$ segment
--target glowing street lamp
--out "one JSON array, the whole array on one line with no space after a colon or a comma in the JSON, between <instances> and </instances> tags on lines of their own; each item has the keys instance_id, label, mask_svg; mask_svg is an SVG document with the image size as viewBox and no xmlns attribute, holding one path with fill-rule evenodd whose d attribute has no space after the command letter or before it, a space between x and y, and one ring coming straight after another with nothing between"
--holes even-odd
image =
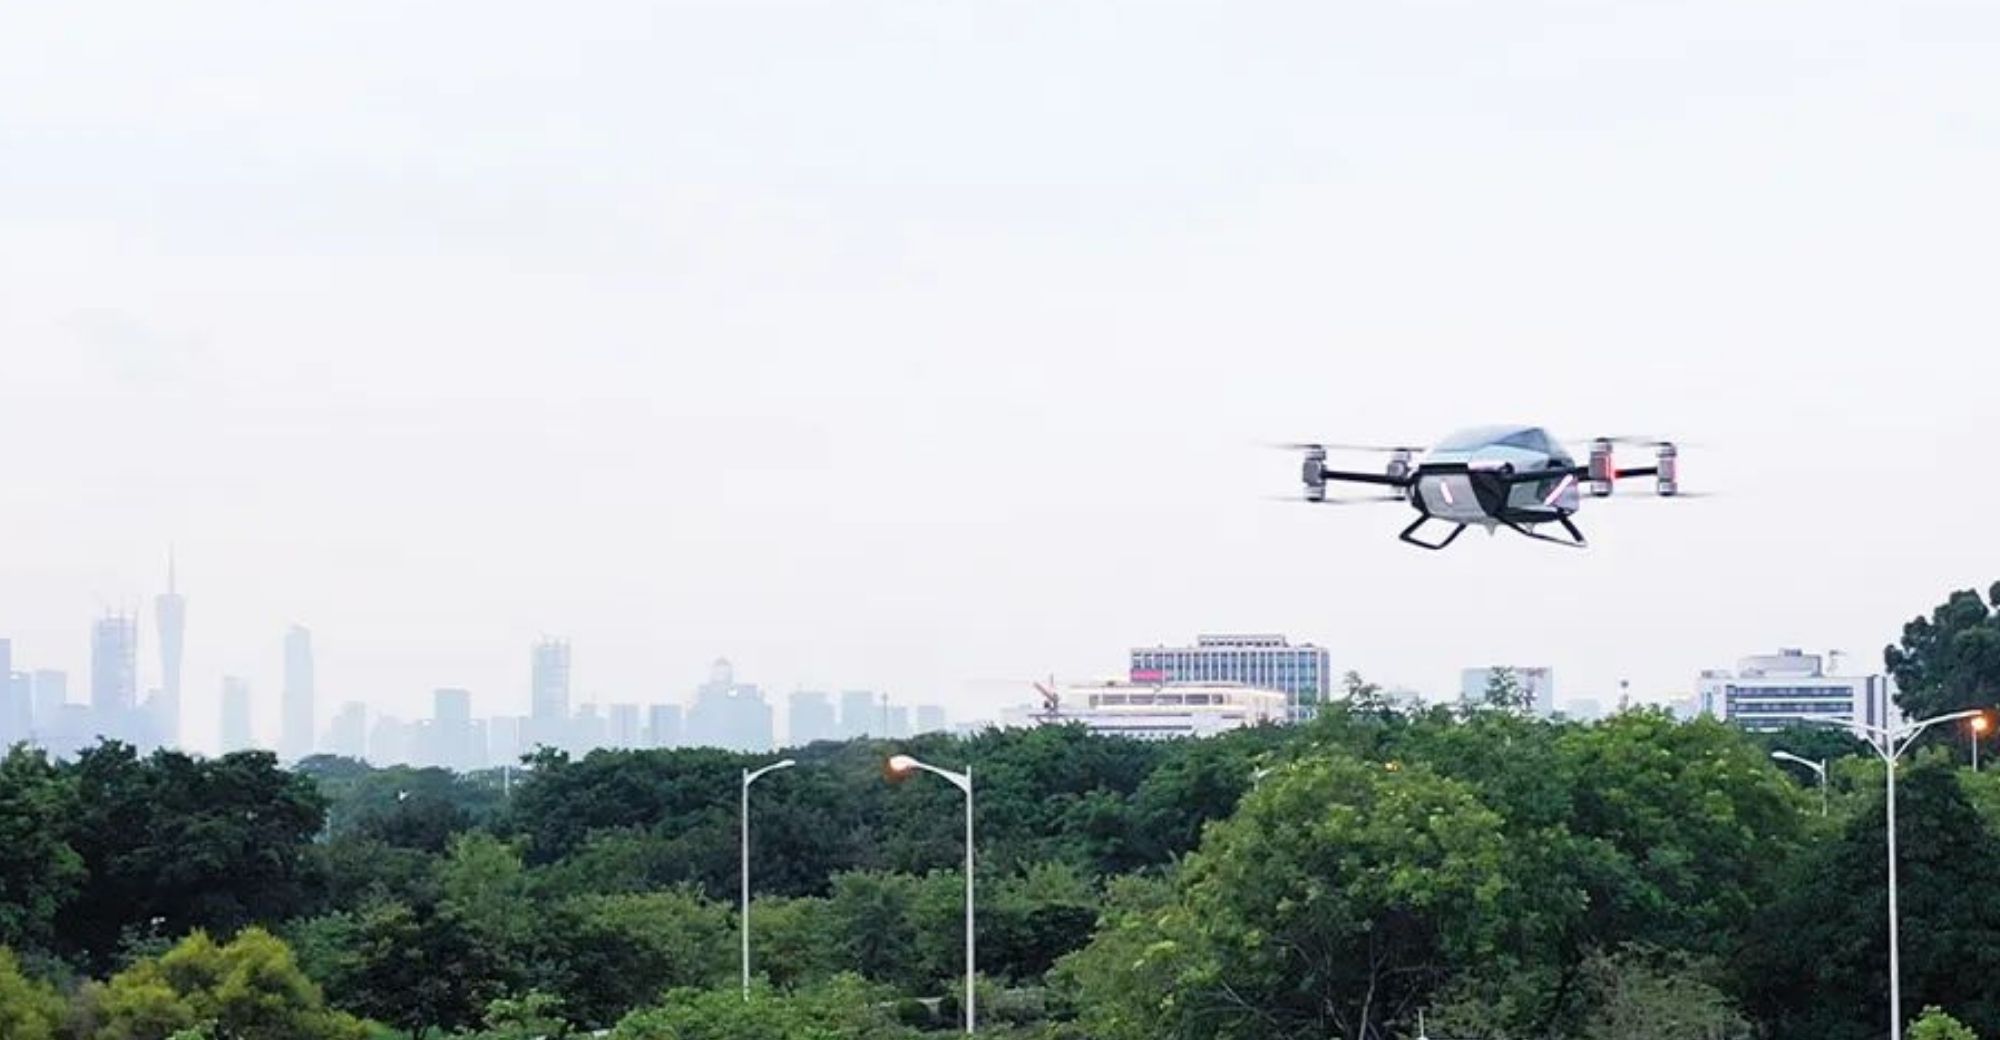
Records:
<instances>
[{"instance_id":1,"label":"glowing street lamp","mask_svg":"<svg viewBox=\"0 0 2000 1040\"><path fill-rule=\"evenodd\" d=\"M965 794L965 970L966 974L964 1005L966 1035L974 1034L976 1017L975 1010L975 922L973 781L970 768L961 773L935 767L910 756L898 754L887 761L887 776L893 781L901 781L916 771L928 772L947 780Z\"/></svg>"},{"instance_id":2,"label":"glowing street lamp","mask_svg":"<svg viewBox=\"0 0 2000 1040\"><path fill-rule=\"evenodd\" d=\"M1972 748L1971 765L1974 772L1979 772L1979 749L1981 736L1991 728L1991 719L1983 712L1973 716L1968 724L1972 735Z\"/></svg>"},{"instance_id":3,"label":"glowing street lamp","mask_svg":"<svg viewBox=\"0 0 2000 1040\"><path fill-rule=\"evenodd\" d=\"M1960 720L1980 715L1978 710L1963 710L1889 728L1872 726L1847 717L1814 717L1807 721L1841 726L1865 734L1872 739L1864 742L1885 762L1886 788L1890 1006L1891 1040L1902 1040L1902 1029L1898 909L1896 765L1901 755L1910 748L1921 733L1933 725Z\"/></svg>"},{"instance_id":4,"label":"glowing street lamp","mask_svg":"<svg viewBox=\"0 0 2000 1040\"><path fill-rule=\"evenodd\" d=\"M795 766L796 762L791 759L785 759L752 771L745 769L742 774L740 791L741 819L740 827L741 839L740 859L741 877L741 899L740 920L741 942L741 979L743 999L748 1001L750 988L750 914L749 835L749 788L752 783L766 774Z\"/></svg>"}]
</instances>

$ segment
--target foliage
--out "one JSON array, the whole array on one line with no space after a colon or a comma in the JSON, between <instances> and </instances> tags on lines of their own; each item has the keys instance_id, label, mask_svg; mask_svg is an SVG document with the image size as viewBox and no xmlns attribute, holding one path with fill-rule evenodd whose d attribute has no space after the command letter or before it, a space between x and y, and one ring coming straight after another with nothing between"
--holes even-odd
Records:
<instances>
[{"instance_id":1,"label":"foliage","mask_svg":"<svg viewBox=\"0 0 2000 1040\"><path fill-rule=\"evenodd\" d=\"M1737 971L1745 1003L1753 1016L1781 1035L1861 1040L1879 1033L1882 1009L1887 1006L1885 810L1879 800L1847 824L1844 832L1803 859L1749 928ZM2000 995L1986 982L2000 973L2000 907L1986 895L2000 885L2000 843L1969 804L1946 759L1928 756L1907 770L1898 784L1901 938L1905 1001L1951 1007L1972 1026L1988 1034L2000 1029Z\"/></svg>"},{"instance_id":2,"label":"foliage","mask_svg":"<svg viewBox=\"0 0 2000 1040\"><path fill-rule=\"evenodd\" d=\"M576 897L545 911L543 965L537 972L537 984L562 996L571 1020L592 1028L608 1026L629 1009L644 1004L669 989L716 986L730 977L734 963L730 915L725 906L705 900L689 888L650 893Z\"/></svg>"},{"instance_id":3,"label":"foliage","mask_svg":"<svg viewBox=\"0 0 2000 1040\"><path fill-rule=\"evenodd\" d=\"M306 926L300 941L307 965L324 983L335 1005L408 1032L414 1040L421 1040L434 1029L464 1029L477 1023L488 1002L498 995L496 952L488 950L461 921L433 906L414 907L397 901L371 905L353 914L330 915Z\"/></svg>"},{"instance_id":4,"label":"foliage","mask_svg":"<svg viewBox=\"0 0 2000 1040\"><path fill-rule=\"evenodd\" d=\"M312 779L328 803L327 837L370 839L397 848L413 849L435 854L444 850L453 836L476 827L491 826L501 809L501 791L489 774L458 775L446 769L399 766L377 769L351 759L319 754L298 763L297 772Z\"/></svg>"},{"instance_id":5,"label":"foliage","mask_svg":"<svg viewBox=\"0 0 2000 1040\"><path fill-rule=\"evenodd\" d=\"M902 1040L913 1040L918 1034L897 1020L891 992L847 974L812 989L783 994L760 988L745 1002L735 990L675 990L660 1007L635 1013L623 1019L612 1033L613 1040Z\"/></svg>"},{"instance_id":6,"label":"foliage","mask_svg":"<svg viewBox=\"0 0 2000 1040\"><path fill-rule=\"evenodd\" d=\"M1418 764L1391 769L1337 754L1295 762L1248 795L1235 817L1218 825L1177 877L1173 901L1158 915L1118 922L1139 932L1080 954L1082 977L1104 979L1122 970L1152 981L1089 995L1083 1017L1088 1028L1110 1039L1165 1035L1194 1038L1254 1035L1273 1037L1375 1036L1409 1014L1455 963L1490 954L1517 889L1506 879L1501 821L1462 785ZM1129 966L1089 961L1137 949Z\"/></svg>"},{"instance_id":7,"label":"foliage","mask_svg":"<svg viewBox=\"0 0 2000 1040\"><path fill-rule=\"evenodd\" d=\"M67 772L75 783L76 807L63 831L85 865L87 877L77 897L64 904L56 919L57 948L103 967L128 929L155 925L168 935L204 928L227 933L252 922L281 920L304 902L306 850L323 823L323 803L309 781L279 769L274 756L264 752L240 752L209 760L164 750L142 760L127 744L106 743L82 752Z\"/></svg>"},{"instance_id":8,"label":"foliage","mask_svg":"<svg viewBox=\"0 0 2000 1040\"><path fill-rule=\"evenodd\" d=\"M562 1002L558 997L534 989L517 999L505 998L497 999L489 1004L483 1019L483 1028L467 1036L463 1040L561 1040L573 1034L570 1025L561 1014Z\"/></svg>"},{"instance_id":9,"label":"foliage","mask_svg":"<svg viewBox=\"0 0 2000 1040\"><path fill-rule=\"evenodd\" d=\"M1350 670L1343 675L1341 682L1343 699L1347 708L1356 714L1383 716L1395 713L1396 707L1392 698L1377 684L1367 681L1357 672Z\"/></svg>"},{"instance_id":10,"label":"foliage","mask_svg":"<svg viewBox=\"0 0 2000 1040\"><path fill-rule=\"evenodd\" d=\"M1759 746L1767 751L1784 751L1814 761L1826 760L1830 763L1849 757L1873 758L1873 752L1865 743L1848 731L1834 726L1797 724L1771 732L1752 734L1751 739Z\"/></svg>"},{"instance_id":11,"label":"foliage","mask_svg":"<svg viewBox=\"0 0 2000 1040\"><path fill-rule=\"evenodd\" d=\"M790 989L809 982L823 981L854 966L843 950L843 930L829 900L811 897L789 898L778 897L755 900L751 910L752 966L757 975L778 989Z\"/></svg>"},{"instance_id":12,"label":"foliage","mask_svg":"<svg viewBox=\"0 0 2000 1040\"><path fill-rule=\"evenodd\" d=\"M1533 710L1532 693L1512 668L1503 666L1491 668L1488 673L1488 679L1479 701L1469 706L1521 715L1525 715Z\"/></svg>"},{"instance_id":13,"label":"foliage","mask_svg":"<svg viewBox=\"0 0 2000 1040\"><path fill-rule=\"evenodd\" d=\"M0 758L0 945L46 947L54 938L54 926L59 910L78 895L85 877L84 860L69 843L72 821L77 810L75 784L39 751L18 745Z\"/></svg>"},{"instance_id":14,"label":"foliage","mask_svg":"<svg viewBox=\"0 0 2000 1040\"><path fill-rule=\"evenodd\" d=\"M1613 957L1597 953L1586 962L1581 981L1591 1013L1579 1034L1580 1040L1749 1040L1752 1034L1749 1023L1726 994L1713 984L1714 968L1686 956L1630 948Z\"/></svg>"},{"instance_id":15,"label":"foliage","mask_svg":"<svg viewBox=\"0 0 2000 1040\"><path fill-rule=\"evenodd\" d=\"M26 977L22 972L18 959L11 950L0 946L0 1036L12 1040L53 1040L65 1016L64 1002L52 987Z\"/></svg>"},{"instance_id":16,"label":"foliage","mask_svg":"<svg viewBox=\"0 0 2000 1040\"><path fill-rule=\"evenodd\" d=\"M1910 718L1923 718L1965 708L1990 708L2000 703L2000 616L1988 604L2000 605L2000 583L1994 584L1983 601L1977 591L1967 589L1954 592L1926 618L1917 616L1905 625L1898 643L1885 648L1885 662L1897 686L1897 702Z\"/></svg>"},{"instance_id":17,"label":"foliage","mask_svg":"<svg viewBox=\"0 0 2000 1040\"><path fill-rule=\"evenodd\" d=\"M1925 1008L1921 1016L1911 1024L1908 1034L1909 1040L1978 1040L1977 1033L1934 1005Z\"/></svg>"},{"instance_id":18,"label":"foliage","mask_svg":"<svg viewBox=\"0 0 2000 1040\"><path fill-rule=\"evenodd\" d=\"M203 932L197 931L160 958L141 961L101 986L88 987L81 996L90 1040L157 1040L197 1029L218 1040L259 1040L266 1037L285 1037L294 1040L362 1040L367 1032L359 1021L326 1008L319 989L300 971L289 949L270 933L252 927L227 944L217 944Z\"/></svg>"}]
</instances>

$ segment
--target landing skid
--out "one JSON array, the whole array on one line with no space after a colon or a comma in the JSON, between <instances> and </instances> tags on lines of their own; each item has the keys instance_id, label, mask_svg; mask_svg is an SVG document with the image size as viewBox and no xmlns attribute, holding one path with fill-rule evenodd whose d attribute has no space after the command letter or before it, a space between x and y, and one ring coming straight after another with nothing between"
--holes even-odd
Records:
<instances>
[{"instance_id":1,"label":"landing skid","mask_svg":"<svg viewBox=\"0 0 2000 1040\"><path fill-rule=\"evenodd\" d=\"M1466 528L1465 524L1456 524L1450 533L1437 542L1428 542L1416 537L1415 533L1433 518L1428 515L1421 515L1400 533L1399 538L1406 543L1430 550L1441 550L1449 546Z\"/></svg>"},{"instance_id":2,"label":"landing skid","mask_svg":"<svg viewBox=\"0 0 2000 1040\"><path fill-rule=\"evenodd\" d=\"M1519 534L1532 539L1572 548L1587 548L1587 542L1581 531L1565 516L1557 516L1556 520L1570 536L1568 540L1539 533L1514 522L1502 521L1505 526Z\"/></svg>"}]
</instances>

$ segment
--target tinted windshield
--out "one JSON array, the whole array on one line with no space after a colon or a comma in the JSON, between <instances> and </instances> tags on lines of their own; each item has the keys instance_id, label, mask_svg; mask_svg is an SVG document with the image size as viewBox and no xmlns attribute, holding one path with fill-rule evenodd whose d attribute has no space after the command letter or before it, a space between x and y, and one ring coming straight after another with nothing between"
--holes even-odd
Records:
<instances>
[{"instance_id":1,"label":"tinted windshield","mask_svg":"<svg viewBox=\"0 0 2000 1040\"><path fill-rule=\"evenodd\" d=\"M1473 428L1456 432L1435 446L1434 450L1443 451L1471 451L1490 445L1511 434L1520 432L1518 427L1492 427Z\"/></svg>"}]
</instances>

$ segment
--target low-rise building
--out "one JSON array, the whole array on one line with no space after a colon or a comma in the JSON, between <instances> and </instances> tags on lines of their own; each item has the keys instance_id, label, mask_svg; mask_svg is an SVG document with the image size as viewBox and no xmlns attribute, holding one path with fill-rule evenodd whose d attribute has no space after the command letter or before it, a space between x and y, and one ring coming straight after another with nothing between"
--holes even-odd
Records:
<instances>
[{"instance_id":1,"label":"low-rise building","mask_svg":"<svg viewBox=\"0 0 2000 1040\"><path fill-rule=\"evenodd\" d=\"M1734 672L1718 670L1702 671L1695 688L1698 711L1754 731L1769 732L1819 719L1851 719L1875 727L1887 727L1897 720L1890 680L1884 675L1837 676L1826 673L1822 656L1784 647L1776 653L1742 658Z\"/></svg>"},{"instance_id":2,"label":"low-rise building","mask_svg":"<svg viewBox=\"0 0 2000 1040\"><path fill-rule=\"evenodd\" d=\"M1242 727L1289 720L1288 693L1233 683L1178 683L1152 684L1121 682L1068 685L1044 690L1044 707L1031 716L1040 725L1080 724L1099 734L1151 740L1207 736Z\"/></svg>"}]
</instances>

